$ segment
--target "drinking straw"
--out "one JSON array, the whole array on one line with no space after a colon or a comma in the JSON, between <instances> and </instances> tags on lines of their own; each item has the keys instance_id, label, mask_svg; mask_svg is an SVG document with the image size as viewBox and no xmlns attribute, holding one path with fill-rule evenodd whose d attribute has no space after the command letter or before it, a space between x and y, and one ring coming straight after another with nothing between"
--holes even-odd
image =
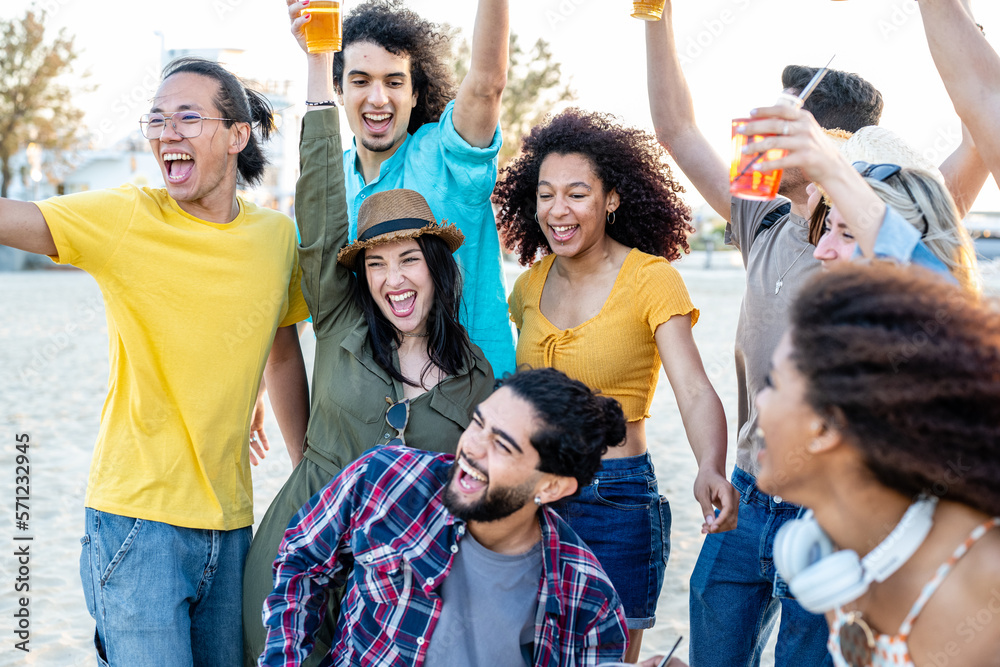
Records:
<instances>
[{"instance_id":1,"label":"drinking straw","mask_svg":"<svg viewBox=\"0 0 1000 667\"><path fill-rule=\"evenodd\" d=\"M835 57L835 53L825 66L816 72L805 88L797 96L800 101L800 108L827 74L830 65ZM764 152L760 152L749 162L737 176L735 181L742 177L764 156Z\"/></svg>"}]
</instances>

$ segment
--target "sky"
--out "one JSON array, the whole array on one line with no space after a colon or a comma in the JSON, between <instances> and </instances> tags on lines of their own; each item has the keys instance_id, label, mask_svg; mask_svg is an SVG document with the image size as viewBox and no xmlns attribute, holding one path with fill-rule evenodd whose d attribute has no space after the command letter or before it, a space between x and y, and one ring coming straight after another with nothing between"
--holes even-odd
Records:
<instances>
[{"instance_id":1,"label":"sky","mask_svg":"<svg viewBox=\"0 0 1000 667\"><path fill-rule=\"evenodd\" d=\"M909 0L675 0L675 28L700 127L721 155L728 154L731 119L774 101L781 88L780 73L785 64L822 65L836 53L833 67L859 73L881 90L886 102L882 125L895 131L934 163L940 163L960 142L960 124L930 58L916 2ZM47 10L51 27L73 33L81 53L75 68L96 91L72 99L83 112L98 146L112 144L134 128L158 83L161 48L221 48L244 49L236 70L259 80L289 81L292 100L303 96L306 60L290 34L285 0L134 0L128 4L99 0L3 0L0 17L11 18L33 5ZM643 22L630 17L629 0L511 0L511 27L526 46L540 37L549 42L583 108L615 113L626 123L651 130L647 94ZM471 37L477 2L470 0L407 0L410 7L431 20L452 24ZM994 46L1000 46L1000 1L973 0L973 10ZM1000 211L1000 190L990 178L973 210ZM689 188L689 201L696 205L700 198Z\"/></svg>"}]
</instances>

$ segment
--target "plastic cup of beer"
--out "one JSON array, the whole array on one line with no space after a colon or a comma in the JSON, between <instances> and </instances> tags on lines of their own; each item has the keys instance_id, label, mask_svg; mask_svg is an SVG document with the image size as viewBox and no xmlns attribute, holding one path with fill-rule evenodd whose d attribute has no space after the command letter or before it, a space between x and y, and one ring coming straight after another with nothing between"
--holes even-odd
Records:
<instances>
[{"instance_id":1,"label":"plastic cup of beer","mask_svg":"<svg viewBox=\"0 0 1000 667\"><path fill-rule=\"evenodd\" d=\"M632 17L635 18L648 21L657 21L661 19L665 3L665 0L634 0Z\"/></svg>"},{"instance_id":2,"label":"plastic cup of beer","mask_svg":"<svg viewBox=\"0 0 1000 667\"><path fill-rule=\"evenodd\" d=\"M311 20L305 24L305 32L307 49L309 53L318 53L340 51L342 47L342 25L341 0L312 0L308 6L301 10L300 15L311 14Z\"/></svg>"},{"instance_id":3,"label":"plastic cup of beer","mask_svg":"<svg viewBox=\"0 0 1000 667\"><path fill-rule=\"evenodd\" d=\"M777 196L783 170L762 171L757 167L762 162L779 159L785 156L787 151L780 149L774 149L759 153L743 154L743 149L747 144L764 139L768 135L745 135L738 132L744 125L757 119L744 118L732 120L732 159L730 171L730 192L733 196L745 199L763 201L772 200Z\"/></svg>"}]
</instances>

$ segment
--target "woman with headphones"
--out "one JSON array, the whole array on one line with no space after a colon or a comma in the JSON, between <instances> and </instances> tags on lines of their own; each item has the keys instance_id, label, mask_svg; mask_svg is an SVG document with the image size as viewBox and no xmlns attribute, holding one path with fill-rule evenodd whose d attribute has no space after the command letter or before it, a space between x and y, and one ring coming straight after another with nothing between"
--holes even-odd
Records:
<instances>
[{"instance_id":1,"label":"woman with headphones","mask_svg":"<svg viewBox=\"0 0 1000 667\"><path fill-rule=\"evenodd\" d=\"M994 303L923 269L876 262L870 265L852 264L823 273L804 287L791 313L790 328L775 353L768 388L758 395L759 425L766 443L757 482L763 490L810 509L805 517L785 525L775 541L774 563L804 608L828 615L831 628L829 646L836 666L909 667L994 665L1000 652L1000 529L1000 405L1000 311Z\"/></svg>"}]
</instances>

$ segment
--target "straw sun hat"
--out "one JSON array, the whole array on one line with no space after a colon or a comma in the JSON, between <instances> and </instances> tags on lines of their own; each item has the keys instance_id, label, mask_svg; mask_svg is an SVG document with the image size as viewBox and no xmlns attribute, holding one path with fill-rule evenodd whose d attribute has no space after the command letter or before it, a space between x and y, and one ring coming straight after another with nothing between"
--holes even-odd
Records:
<instances>
[{"instance_id":1,"label":"straw sun hat","mask_svg":"<svg viewBox=\"0 0 1000 667\"><path fill-rule=\"evenodd\" d=\"M884 163L895 164L906 169L919 169L927 172L943 185L945 179L936 165L921 154L896 133L880 126L868 126L859 129L841 146L840 153L851 163L861 161L873 164Z\"/></svg>"},{"instance_id":2,"label":"straw sun hat","mask_svg":"<svg viewBox=\"0 0 1000 667\"><path fill-rule=\"evenodd\" d=\"M895 164L903 168L923 170L944 185L944 177L935 165L919 153L897 134L880 126L865 126L853 133L838 129L828 129L824 130L828 138L836 144L841 155L851 164L859 161L874 164L886 163ZM825 192L817 186L826 201Z\"/></svg>"},{"instance_id":3,"label":"straw sun hat","mask_svg":"<svg viewBox=\"0 0 1000 667\"><path fill-rule=\"evenodd\" d=\"M374 194L363 203L358 214L358 240L347 245L338 252L337 261L341 264L353 269L356 256L360 250L430 234L438 236L448 247L453 254L464 242L464 234L453 224L438 224L425 200L418 192L405 189L395 189Z\"/></svg>"}]
</instances>

